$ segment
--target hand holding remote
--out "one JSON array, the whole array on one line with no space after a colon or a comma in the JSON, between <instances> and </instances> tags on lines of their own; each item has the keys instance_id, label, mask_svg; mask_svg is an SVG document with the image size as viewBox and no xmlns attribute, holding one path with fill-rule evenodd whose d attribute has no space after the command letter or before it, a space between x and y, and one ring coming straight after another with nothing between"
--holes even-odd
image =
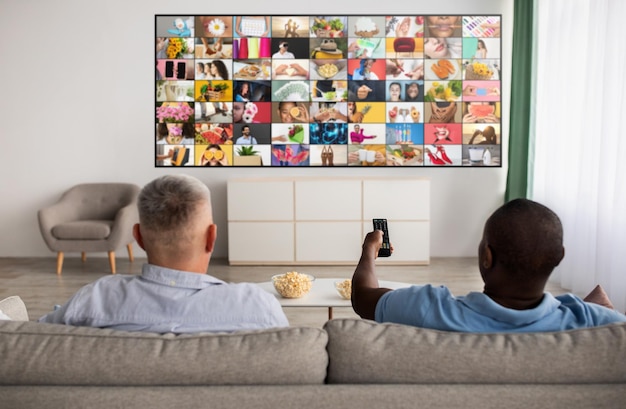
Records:
<instances>
[{"instance_id":1,"label":"hand holding remote","mask_svg":"<svg viewBox=\"0 0 626 409\"><path fill-rule=\"evenodd\" d=\"M373 226L374 230L381 230L383 233L383 242L378 252L378 257L387 257L391 256L391 251L392 249L390 243L388 230L387 223L387 219L373 219Z\"/></svg>"}]
</instances>

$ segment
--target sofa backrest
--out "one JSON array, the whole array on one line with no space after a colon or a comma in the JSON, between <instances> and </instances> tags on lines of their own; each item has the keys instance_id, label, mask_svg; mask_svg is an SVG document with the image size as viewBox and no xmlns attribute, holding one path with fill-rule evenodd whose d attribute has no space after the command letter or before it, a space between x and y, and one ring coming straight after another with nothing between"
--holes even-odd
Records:
<instances>
[{"instance_id":1,"label":"sofa backrest","mask_svg":"<svg viewBox=\"0 0 626 409\"><path fill-rule=\"evenodd\" d=\"M326 350L327 333L319 328L297 327L233 333L213 333L179 335L132 332L31 322L0 321L0 385L104 385L108 386L175 385L287 385L324 383L328 361Z\"/></svg>"},{"instance_id":2,"label":"sofa backrest","mask_svg":"<svg viewBox=\"0 0 626 409\"><path fill-rule=\"evenodd\" d=\"M587 329L548 333L520 334L476 334L444 332L394 324L381 324L358 319L335 319L327 322L323 328L296 327L232 333L174 334L156 334L28 322L0 321L0 385L144 386L157 385L294 385L329 384L561 384L626 384L626 323Z\"/></svg>"},{"instance_id":3,"label":"sofa backrest","mask_svg":"<svg viewBox=\"0 0 626 409\"><path fill-rule=\"evenodd\" d=\"M357 319L338 319L329 321L323 326L329 335L328 352L329 356L328 383L411 384L439 384L443 383L490 384L515 383L550 384L626 383L626 323L600 327L559 332L515 334L484 334L456 333L425 329L396 324L383 324Z\"/></svg>"}]
</instances>

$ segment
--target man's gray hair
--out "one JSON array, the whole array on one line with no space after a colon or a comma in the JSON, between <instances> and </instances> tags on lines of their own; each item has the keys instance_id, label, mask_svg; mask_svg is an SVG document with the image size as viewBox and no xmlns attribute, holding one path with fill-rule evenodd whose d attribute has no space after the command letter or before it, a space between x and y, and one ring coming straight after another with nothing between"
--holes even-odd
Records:
<instances>
[{"instance_id":1,"label":"man's gray hair","mask_svg":"<svg viewBox=\"0 0 626 409\"><path fill-rule=\"evenodd\" d=\"M207 186L193 176L181 175L166 175L158 178L145 185L139 195L138 206L141 228L156 232L174 232L179 229L185 229L193 219L199 204L206 202L210 203L210 192Z\"/></svg>"}]
</instances>

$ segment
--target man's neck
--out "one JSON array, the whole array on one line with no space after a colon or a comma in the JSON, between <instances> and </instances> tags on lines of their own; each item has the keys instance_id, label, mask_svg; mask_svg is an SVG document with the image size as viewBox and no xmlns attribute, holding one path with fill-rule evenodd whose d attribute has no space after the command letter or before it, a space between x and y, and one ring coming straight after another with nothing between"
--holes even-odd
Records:
<instances>
[{"instance_id":1,"label":"man's neck","mask_svg":"<svg viewBox=\"0 0 626 409\"><path fill-rule=\"evenodd\" d=\"M200 274L206 274L208 269L208 260L202 259L195 262L171 261L155 260L149 257L147 261L150 264L170 269L175 270Z\"/></svg>"},{"instance_id":2,"label":"man's neck","mask_svg":"<svg viewBox=\"0 0 626 409\"><path fill-rule=\"evenodd\" d=\"M489 294L488 292L484 291L485 294L495 302L500 305L506 308L517 310L524 310L536 308L540 304L544 296L543 292L540 296L535 296L523 297L519 296L513 297L502 297L495 295Z\"/></svg>"}]
</instances>

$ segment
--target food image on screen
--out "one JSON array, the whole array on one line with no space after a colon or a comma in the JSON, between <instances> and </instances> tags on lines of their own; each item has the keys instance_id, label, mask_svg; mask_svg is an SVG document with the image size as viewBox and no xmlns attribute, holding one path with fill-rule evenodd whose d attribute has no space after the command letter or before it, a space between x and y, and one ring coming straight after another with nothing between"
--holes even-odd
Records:
<instances>
[{"instance_id":1,"label":"food image on screen","mask_svg":"<svg viewBox=\"0 0 626 409\"><path fill-rule=\"evenodd\" d=\"M154 146L156 167L291 167L500 167L502 151L501 15L454 15L440 16L429 14L395 15L161 15L155 15Z\"/></svg>"}]
</instances>

